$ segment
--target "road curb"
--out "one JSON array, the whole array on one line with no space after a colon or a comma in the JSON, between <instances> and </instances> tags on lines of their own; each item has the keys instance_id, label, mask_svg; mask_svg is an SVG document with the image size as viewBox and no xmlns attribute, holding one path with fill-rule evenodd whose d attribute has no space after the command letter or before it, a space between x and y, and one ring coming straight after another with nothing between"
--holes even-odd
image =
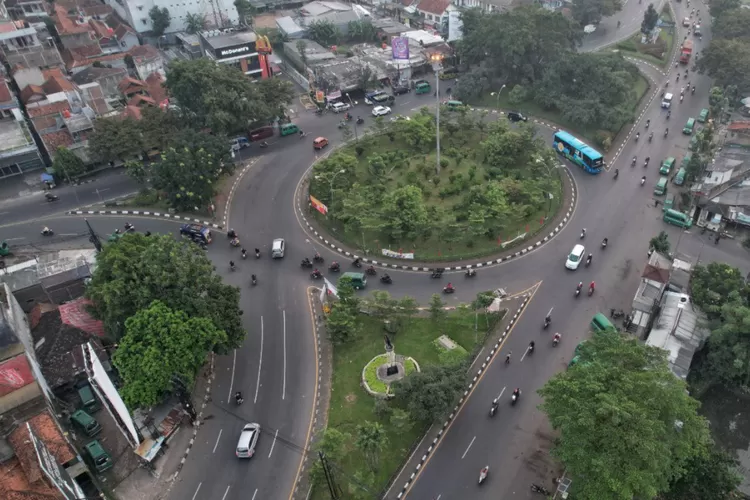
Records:
<instances>
[{"instance_id":1,"label":"road curb","mask_svg":"<svg viewBox=\"0 0 750 500\"><path fill-rule=\"evenodd\" d=\"M482 262L460 266L442 267L445 271L457 271L469 269L476 269L502 263L527 254L549 241L562 230L571 218L576 205L576 185L572 175L567 168L561 168L569 177L571 184L571 200L564 217L546 236L532 244L514 253L498 258ZM298 202L297 208L299 216L310 232L330 249L345 257L359 259L363 262L371 265L391 269L421 272L430 272L436 268L441 268L439 263L432 267L395 264L374 260L348 251L339 246L338 242L331 241L324 235L318 232L308 220Z\"/></svg>"},{"instance_id":2,"label":"road curb","mask_svg":"<svg viewBox=\"0 0 750 500\"><path fill-rule=\"evenodd\" d=\"M66 212L67 215L104 215L119 216L124 215L144 217L158 217L180 221L198 223L216 229L223 230L223 226L213 223L190 217L166 213L146 211L134 210L125 210L121 211L115 210L75 210Z\"/></svg>"},{"instance_id":3,"label":"road curb","mask_svg":"<svg viewBox=\"0 0 750 500\"><path fill-rule=\"evenodd\" d=\"M516 311L500 337L496 342L464 392L460 399L442 425L428 448L422 456L414 470L395 498L399 500L402 499L431 455L437 447L440 441L462 406L467 399L480 377L487 368L494 357L499 350L503 342L517 321L531 297L531 293L525 293L523 297L522 303Z\"/></svg>"}]
</instances>

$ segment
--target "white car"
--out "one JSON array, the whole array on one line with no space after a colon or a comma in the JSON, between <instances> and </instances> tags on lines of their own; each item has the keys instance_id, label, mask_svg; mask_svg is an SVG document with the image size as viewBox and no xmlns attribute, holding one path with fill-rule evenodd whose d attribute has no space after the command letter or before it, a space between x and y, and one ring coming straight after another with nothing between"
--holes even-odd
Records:
<instances>
[{"instance_id":1,"label":"white car","mask_svg":"<svg viewBox=\"0 0 750 500\"><path fill-rule=\"evenodd\" d=\"M372 115L377 117L378 116L383 116L391 113L391 108L390 108L386 106L376 106L372 111Z\"/></svg>"},{"instance_id":2,"label":"white car","mask_svg":"<svg viewBox=\"0 0 750 500\"><path fill-rule=\"evenodd\" d=\"M689 17L685 17L683 20L683 27L690 27L691 25L691 21Z\"/></svg>"},{"instance_id":3,"label":"white car","mask_svg":"<svg viewBox=\"0 0 750 500\"><path fill-rule=\"evenodd\" d=\"M351 108L350 104L342 102L336 102L331 105L330 108L334 113L339 113L344 112L350 109Z\"/></svg>"},{"instance_id":4,"label":"white car","mask_svg":"<svg viewBox=\"0 0 750 500\"><path fill-rule=\"evenodd\" d=\"M576 244L573 249L567 258L565 265L566 268L570 270L576 270L579 266L585 252L585 247L580 244Z\"/></svg>"},{"instance_id":5,"label":"white car","mask_svg":"<svg viewBox=\"0 0 750 500\"><path fill-rule=\"evenodd\" d=\"M237 458L251 458L254 454L261 430L260 425L256 423L249 423L244 426L239 438L236 448L236 454Z\"/></svg>"}]
</instances>

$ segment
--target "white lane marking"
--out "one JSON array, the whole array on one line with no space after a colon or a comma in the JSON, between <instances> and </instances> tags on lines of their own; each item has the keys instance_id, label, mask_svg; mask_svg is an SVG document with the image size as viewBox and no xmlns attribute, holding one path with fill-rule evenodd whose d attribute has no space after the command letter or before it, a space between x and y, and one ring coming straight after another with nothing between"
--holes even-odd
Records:
<instances>
[{"instance_id":1,"label":"white lane marking","mask_svg":"<svg viewBox=\"0 0 750 500\"><path fill-rule=\"evenodd\" d=\"M222 498L222 500L225 500L229 491L230 487L229 485L228 485L226 490Z\"/></svg>"},{"instance_id":2,"label":"white lane marking","mask_svg":"<svg viewBox=\"0 0 750 500\"><path fill-rule=\"evenodd\" d=\"M60 233L59 236L77 236L80 234L76 233Z\"/></svg>"},{"instance_id":3,"label":"white lane marking","mask_svg":"<svg viewBox=\"0 0 750 500\"><path fill-rule=\"evenodd\" d=\"M27 239L24 237L17 237L15 238L5 238L4 241L14 241Z\"/></svg>"},{"instance_id":4,"label":"white lane marking","mask_svg":"<svg viewBox=\"0 0 750 500\"><path fill-rule=\"evenodd\" d=\"M272 454L278 434L278 430L277 428L271 448L269 452L268 458L270 458Z\"/></svg>"},{"instance_id":5,"label":"white lane marking","mask_svg":"<svg viewBox=\"0 0 750 500\"><path fill-rule=\"evenodd\" d=\"M227 402L228 403L231 401L233 386L235 372L236 362L236 358L237 350L235 349L233 353L233 358L232 371L230 379L230 385L228 393Z\"/></svg>"},{"instance_id":6,"label":"white lane marking","mask_svg":"<svg viewBox=\"0 0 750 500\"><path fill-rule=\"evenodd\" d=\"M212 453L215 453L221 436L223 431L221 428L217 437L215 445L213 449Z\"/></svg>"},{"instance_id":7,"label":"white lane marking","mask_svg":"<svg viewBox=\"0 0 750 500\"><path fill-rule=\"evenodd\" d=\"M285 399L286 379L287 355L286 354L286 321L285 310L283 310L283 373L282 396L282 400Z\"/></svg>"},{"instance_id":8,"label":"white lane marking","mask_svg":"<svg viewBox=\"0 0 750 500\"><path fill-rule=\"evenodd\" d=\"M195 500L201 487L202 483L203 482L200 482L192 498L192 500Z\"/></svg>"},{"instance_id":9,"label":"white lane marking","mask_svg":"<svg viewBox=\"0 0 750 500\"><path fill-rule=\"evenodd\" d=\"M255 500L256 495L257 495L258 490L256 487L256 490L255 490L251 500Z\"/></svg>"},{"instance_id":10,"label":"white lane marking","mask_svg":"<svg viewBox=\"0 0 750 500\"><path fill-rule=\"evenodd\" d=\"M481 355L484 350L484 347L482 347L482 348L479 352L470 366L467 371L471 370L471 369L476 362L481 358Z\"/></svg>"},{"instance_id":11,"label":"white lane marking","mask_svg":"<svg viewBox=\"0 0 750 500\"><path fill-rule=\"evenodd\" d=\"M442 495L440 493L436 499L436 500L440 500Z\"/></svg>"},{"instance_id":12,"label":"white lane marking","mask_svg":"<svg viewBox=\"0 0 750 500\"><path fill-rule=\"evenodd\" d=\"M259 390L262 362L263 347L264 339L264 325L263 316L261 316L261 338L260 355L259 360L258 375L256 384L256 388L254 400L256 404Z\"/></svg>"},{"instance_id":13,"label":"white lane marking","mask_svg":"<svg viewBox=\"0 0 750 500\"><path fill-rule=\"evenodd\" d=\"M529 353L529 347L527 347L519 361L520 362L522 362L526 356L527 353Z\"/></svg>"},{"instance_id":14,"label":"white lane marking","mask_svg":"<svg viewBox=\"0 0 750 500\"><path fill-rule=\"evenodd\" d=\"M502 396L506 389L506 387L503 387L503 388L499 394L498 393L497 399L499 400Z\"/></svg>"},{"instance_id":15,"label":"white lane marking","mask_svg":"<svg viewBox=\"0 0 750 500\"><path fill-rule=\"evenodd\" d=\"M461 459L464 459L467 454L469 450L473 444L476 438L476 436L474 436L474 437L469 444L466 450L462 456Z\"/></svg>"}]
</instances>

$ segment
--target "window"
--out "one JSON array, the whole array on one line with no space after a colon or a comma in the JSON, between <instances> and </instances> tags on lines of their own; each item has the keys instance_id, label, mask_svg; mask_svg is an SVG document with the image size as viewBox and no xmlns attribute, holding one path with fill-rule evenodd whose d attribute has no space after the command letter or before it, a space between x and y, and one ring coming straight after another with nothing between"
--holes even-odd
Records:
<instances>
[{"instance_id":1,"label":"window","mask_svg":"<svg viewBox=\"0 0 750 500\"><path fill-rule=\"evenodd\" d=\"M147 24L147 20L146 18L142 18L141 21L143 25L146 25Z\"/></svg>"},{"instance_id":2,"label":"window","mask_svg":"<svg viewBox=\"0 0 750 500\"><path fill-rule=\"evenodd\" d=\"M141 11L143 10L143 6L142 5L138 5L137 8L140 12Z\"/></svg>"}]
</instances>

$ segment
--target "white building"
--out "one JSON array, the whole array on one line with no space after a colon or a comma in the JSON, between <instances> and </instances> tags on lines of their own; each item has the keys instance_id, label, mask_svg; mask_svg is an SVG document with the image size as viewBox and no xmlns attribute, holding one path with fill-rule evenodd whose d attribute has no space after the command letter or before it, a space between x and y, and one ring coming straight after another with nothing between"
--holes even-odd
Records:
<instances>
[{"instance_id":1,"label":"white building","mask_svg":"<svg viewBox=\"0 0 750 500\"><path fill-rule=\"evenodd\" d=\"M110 6L139 33L147 32L152 30L152 22L148 12L156 5L159 9L165 8L169 11L171 18L171 23L165 32L172 33L184 31L186 27L185 22L187 14L204 14L208 28L222 28L238 24L239 17L236 9L233 4L233 0L143 0L105 0L106 4Z\"/></svg>"}]
</instances>

